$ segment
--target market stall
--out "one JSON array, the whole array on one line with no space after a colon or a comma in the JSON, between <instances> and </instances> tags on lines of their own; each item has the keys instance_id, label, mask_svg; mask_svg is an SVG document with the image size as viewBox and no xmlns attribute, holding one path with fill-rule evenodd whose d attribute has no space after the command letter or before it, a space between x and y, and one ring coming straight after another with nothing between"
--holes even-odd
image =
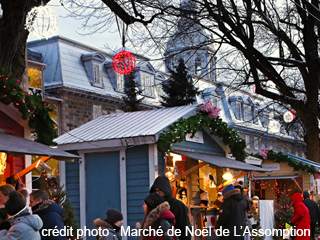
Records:
<instances>
[{"instance_id":1,"label":"market stall","mask_svg":"<svg viewBox=\"0 0 320 240\"><path fill-rule=\"evenodd\" d=\"M182 147L176 148L173 146L169 155L166 156L166 175L171 180L173 191L173 196L184 202L188 208L190 220L193 226L197 229L201 229L206 226L207 227L214 226L217 219L216 214L217 207L215 203L218 197L218 192L229 184L241 179L252 171L261 172L266 172L270 171L257 166L250 165L230 158L215 155L207 153L201 153L197 152L193 149L183 149Z\"/></svg>"}]
</instances>

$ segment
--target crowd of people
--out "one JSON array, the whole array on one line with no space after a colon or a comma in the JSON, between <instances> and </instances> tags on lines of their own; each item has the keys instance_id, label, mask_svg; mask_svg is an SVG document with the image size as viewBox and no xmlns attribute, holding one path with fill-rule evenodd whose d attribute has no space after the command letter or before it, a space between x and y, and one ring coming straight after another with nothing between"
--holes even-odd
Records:
<instances>
[{"instance_id":1,"label":"crowd of people","mask_svg":"<svg viewBox=\"0 0 320 240\"><path fill-rule=\"evenodd\" d=\"M19 189L17 192L12 185L8 184L0 185L0 239L3 240L59 240L65 240L65 237L61 236L54 236L48 233L49 230L59 229L63 229L64 227L62 216L63 209L60 205L49 199L49 195L44 189L34 191L29 195L28 189ZM29 196L30 206L33 214L30 213L26 203ZM47 231L40 231L43 229L47 230Z\"/></svg>"},{"instance_id":2,"label":"crowd of people","mask_svg":"<svg viewBox=\"0 0 320 240\"><path fill-rule=\"evenodd\" d=\"M12 185L6 184L0 186L0 240L10 240L14 239L19 240L61 240L66 238L62 236L50 234L50 230L58 229L64 229L64 224L62 218L62 207L49 199L49 194L44 190L39 190L33 191L30 195L26 189L19 189L17 192ZM161 234L157 236L156 231L148 231L148 235L140 234L136 240L191 240L191 235L186 233L186 227L190 229L191 226L186 205L172 196L172 190L170 182L166 177L160 176L155 179L154 183L150 189L150 194L145 198L142 206L145 216L140 226L140 230L151 229L157 230L161 229ZM214 231L221 228L227 230L229 234L220 236L219 239L230 240L243 240L250 239L250 235L244 234L244 230L250 225L248 220L251 216L250 212L254 211L254 205L252 201L249 201L240 184L228 184L218 195L215 204L216 209L215 216ZM316 223L320 220L320 210L318 204L311 200L308 192L300 193L296 192L291 197L294 214L290 224L297 229L310 229L310 236L296 236L295 240L314 240ZM109 234L97 236L97 240L120 240L119 232L123 223L123 216L121 212L115 209L108 209L106 219L97 218L94 222L94 226L98 229L107 229ZM179 235L169 234L170 229L178 230ZM26 198L29 198L29 207L31 207L32 215L26 204Z\"/></svg>"}]
</instances>

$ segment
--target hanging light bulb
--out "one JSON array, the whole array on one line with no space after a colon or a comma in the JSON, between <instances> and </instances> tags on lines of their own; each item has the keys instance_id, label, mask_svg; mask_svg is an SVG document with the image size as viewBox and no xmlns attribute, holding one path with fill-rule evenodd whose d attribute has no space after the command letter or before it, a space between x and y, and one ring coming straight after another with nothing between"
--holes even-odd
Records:
<instances>
[{"instance_id":1,"label":"hanging light bulb","mask_svg":"<svg viewBox=\"0 0 320 240\"><path fill-rule=\"evenodd\" d=\"M232 178L233 178L233 176L228 167L227 170L223 175L222 177L224 178L222 179L229 180Z\"/></svg>"}]
</instances>

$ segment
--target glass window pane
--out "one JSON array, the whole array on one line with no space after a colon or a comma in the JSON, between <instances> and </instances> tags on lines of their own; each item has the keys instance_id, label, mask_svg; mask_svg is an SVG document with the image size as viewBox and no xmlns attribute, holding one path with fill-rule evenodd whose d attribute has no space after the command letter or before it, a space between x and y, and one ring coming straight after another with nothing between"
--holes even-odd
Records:
<instances>
[{"instance_id":1,"label":"glass window pane","mask_svg":"<svg viewBox=\"0 0 320 240\"><path fill-rule=\"evenodd\" d=\"M29 67L28 70L28 75L29 87L40 89L42 89L42 83L41 74L41 70L36 68Z\"/></svg>"}]
</instances>

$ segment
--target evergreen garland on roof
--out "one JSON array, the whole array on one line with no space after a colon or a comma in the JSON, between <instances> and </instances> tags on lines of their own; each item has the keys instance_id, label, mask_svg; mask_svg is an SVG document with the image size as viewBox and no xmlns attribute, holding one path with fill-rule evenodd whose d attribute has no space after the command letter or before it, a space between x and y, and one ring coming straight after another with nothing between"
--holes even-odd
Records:
<instances>
[{"instance_id":1,"label":"evergreen garland on roof","mask_svg":"<svg viewBox=\"0 0 320 240\"><path fill-rule=\"evenodd\" d=\"M287 164L295 170L293 171L305 171L313 175L314 176L316 172L316 170L313 165L305 164L303 162L297 161L281 152L276 152L272 150L269 150L267 153L267 159L276 163L285 163ZM258 153L256 154L251 154L252 156L262 159L264 158Z\"/></svg>"},{"instance_id":2,"label":"evergreen garland on roof","mask_svg":"<svg viewBox=\"0 0 320 240\"><path fill-rule=\"evenodd\" d=\"M209 127L211 131L210 135L211 134L217 136L222 139L223 143L229 147L234 158L239 161L244 162L247 155L245 151L246 143L244 139L242 139L238 133L227 125L220 117L214 118L211 119L208 115L208 113L202 112L198 112L197 114L192 116L187 119L182 118L168 127L170 129L160 134L157 144L159 152L169 152L173 143L182 142L185 138L186 134L192 134L191 138L194 137L195 133L201 130L205 127Z\"/></svg>"}]
</instances>

